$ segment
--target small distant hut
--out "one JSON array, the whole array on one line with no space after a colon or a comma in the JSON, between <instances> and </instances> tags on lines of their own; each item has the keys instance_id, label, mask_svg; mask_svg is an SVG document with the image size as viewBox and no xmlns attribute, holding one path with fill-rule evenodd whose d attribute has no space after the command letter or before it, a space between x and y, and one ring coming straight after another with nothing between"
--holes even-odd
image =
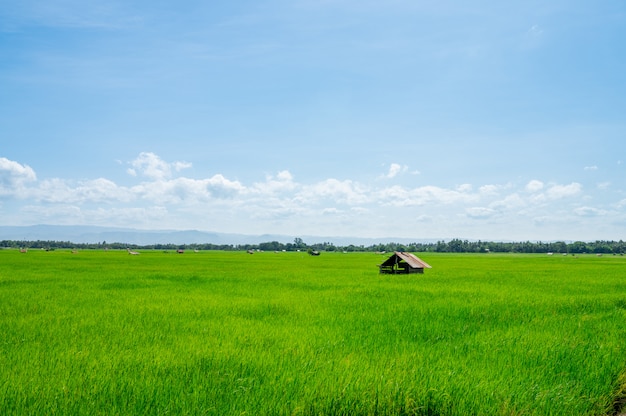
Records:
<instances>
[{"instance_id":1,"label":"small distant hut","mask_svg":"<svg viewBox=\"0 0 626 416\"><path fill-rule=\"evenodd\" d=\"M386 261L379 265L380 270L379 274L411 274L416 273L423 274L425 268L432 268L431 266L411 253L405 252L394 252Z\"/></svg>"}]
</instances>

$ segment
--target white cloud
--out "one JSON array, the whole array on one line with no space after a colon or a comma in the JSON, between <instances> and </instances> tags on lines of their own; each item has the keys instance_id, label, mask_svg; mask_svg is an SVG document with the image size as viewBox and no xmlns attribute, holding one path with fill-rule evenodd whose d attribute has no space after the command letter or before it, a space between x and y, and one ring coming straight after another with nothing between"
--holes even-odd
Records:
<instances>
[{"instance_id":1,"label":"white cloud","mask_svg":"<svg viewBox=\"0 0 626 416\"><path fill-rule=\"evenodd\" d=\"M538 192L543 189L544 185L542 181L536 180L531 180L526 186L526 190L531 193Z\"/></svg>"},{"instance_id":2,"label":"white cloud","mask_svg":"<svg viewBox=\"0 0 626 416\"><path fill-rule=\"evenodd\" d=\"M466 213L469 217L476 218L488 218L496 214L496 211L490 208L482 207L472 207L465 209Z\"/></svg>"},{"instance_id":3,"label":"white cloud","mask_svg":"<svg viewBox=\"0 0 626 416\"><path fill-rule=\"evenodd\" d=\"M345 180L341 181L333 178L330 178L310 186L305 186L301 195L303 200L315 200L328 198L338 203L347 204L360 204L368 201L368 193L365 187L357 183L350 180Z\"/></svg>"},{"instance_id":4,"label":"white cloud","mask_svg":"<svg viewBox=\"0 0 626 416\"><path fill-rule=\"evenodd\" d=\"M419 206L429 204L450 204L458 202L470 202L476 200L477 196L466 192L467 187L461 187L462 191L447 189L435 186L425 186L412 189L408 189L398 186L392 187L380 190L377 194L377 199L382 205L403 206Z\"/></svg>"},{"instance_id":5,"label":"white cloud","mask_svg":"<svg viewBox=\"0 0 626 416\"><path fill-rule=\"evenodd\" d=\"M134 199L131 189L119 186L108 179L100 178L93 180L81 181L75 185L65 180L56 178L42 180L36 187L29 188L27 192L30 197L36 200L54 203L103 203L128 202Z\"/></svg>"},{"instance_id":6,"label":"white cloud","mask_svg":"<svg viewBox=\"0 0 626 416\"><path fill-rule=\"evenodd\" d=\"M36 175L34 171L30 166L21 164L3 157L0 160L0 195L19 195L23 192L23 188L27 183L36 181Z\"/></svg>"},{"instance_id":7,"label":"white cloud","mask_svg":"<svg viewBox=\"0 0 626 416\"><path fill-rule=\"evenodd\" d=\"M389 168L389 172L384 176L389 179L393 178L402 173L404 173L408 171L408 166L395 163L392 163Z\"/></svg>"},{"instance_id":8,"label":"white cloud","mask_svg":"<svg viewBox=\"0 0 626 416\"><path fill-rule=\"evenodd\" d=\"M496 185L484 185L479 188L479 192L483 195L489 196L490 195L495 195L499 193L500 187Z\"/></svg>"},{"instance_id":9,"label":"white cloud","mask_svg":"<svg viewBox=\"0 0 626 416\"><path fill-rule=\"evenodd\" d=\"M235 193L240 193L245 191L246 187L242 185L239 181L233 181L226 178L222 174L217 174L204 181L208 190L214 195L231 195Z\"/></svg>"},{"instance_id":10,"label":"white cloud","mask_svg":"<svg viewBox=\"0 0 626 416\"><path fill-rule=\"evenodd\" d=\"M31 194L34 199L41 201L57 203L65 203L76 202L76 197L74 191L67 183L67 182L58 178L54 178L50 179L46 179L40 182L38 188L31 188Z\"/></svg>"},{"instance_id":11,"label":"white cloud","mask_svg":"<svg viewBox=\"0 0 626 416\"><path fill-rule=\"evenodd\" d=\"M184 169L187 169L192 167L192 164L188 162L181 161L177 161L172 163L172 168L173 166L174 170L178 172Z\"/></svg>"},{"instance_id":12,"label":"white cloud","mask_svg":"<svg viewBox=\"0 0 626 416\"><path fill-rule=\"evenodd\" d=\"M342 213L343 212L335 207L331 207L329 208L325 208L321 211L322 215L334 215Z\"/></svg>"},{"instance_id":13,"label":"white cloud","mask_svg":"<svg viewBox=\"0 0 626 416\"><path fill-rule=\"evenodd\" d=\"M588 217L600 216L606 214L606 211L604 210L593 207L589 207L585 206L586 207L581 207L574 209L574 213L579 216Z\"/></svg>"},{"instance_id":14,"label":"white cloud","mask_svg":"<svg viewBox=\"0 0 626 416\"><path fill-rule=\"evenodd\" d=\"M76 189L76 195L78 196L78 200L83 201L97 202L118 201L128 202L134 198L128 188L120 187L112 181L103 178L99 178L95 180L81 182Z\"/></svg>"},{"instance_id":15,"label":"white cloud","mask_svg":"<svg viewBox=\"0 0 626 416\"><path fill-rule=\"evenodd\" d=\"M133 187L133 191L143 199L148 200L162 204L169 203L177 204L183 201L188 202L192 201L203 200L208 197L208 191L202 181L198 181L193 179L183 178L177 178L172 180L159 180L143 183L139 186Z\"/></svg>"},{"instance_id":16,"label":"white cloud","mask_svg":"<svg viewBox=\"0 0 626 416\"><path fill-rule=\"evenodd\" d=\"M586 171L594 171L598 170L598 167L596 166L585 166L584 169Z\"/></svg>"},{"instance_id":17,"label":"white cloud","mask_svg":"<svg viewBox=\"0 0 626 416\"><path fill-rule=\"evenodd\" d=\"M137 172L151 179L160 180L170 178L172 174L172 170L177 171L192 167L191 163L178 161L171 163L166 162L152 152L142 152L137 158L130 163L132 167L126 171L133 176L137 176Z\"/></svg>"},{"instance_id":18,"label":"white cloud","mask_svg":"<svg viewBox=\"0 0 626 416\"><path fill-rule=\"evenodd\" d=\"M277 174L277 179L281 180L282 181L291 181L293 180L293 176L292 175L289 171L285 170L281 171Z\"/></svg>"},{"instance_id":19,"label":"white cloud","mask_svg":"<svg viewBox=\"0 0 626 416\"><path fill-rule=\"evenodd\" d=\"M294 183L292 174L286 170L278 172L275 178L272 176L267 176L265 182L255 183L254 188L258 193L265 194L275 194L275 193L292 191L298 186Z\"/></svg>"},{"instance_id":20,"label":"white cloud","mask_svg":"<svg viewBox=\"0 0 626 416\"><path fill-rule=\"evenodd\" d=\"M543 189L544 185L534 184L530 184L526 186L527 190L531 189L533 193L530 200L533 204L545 204L549 202L579 195L582 193L582 185L578 183L574 182L568 185L552 184L543 192L539 192L534 189ZM536 183L540 181L532 181Z\"/></svg>"},{"instance_id":21,"label":"white cloud","mask_svg":"<svg viewBox=\"0 0 626 416\"><path fill-rule=\"evenodd\" d=\"M34 171L30 166L21 164L3 157L0 157L0 179L4 180L8 177L17 180L32 181L36 180L36 175Z\"/></svg>"},{"instance_id":22,"label":"white cloud","mask_svg":"<svg viewBox=\"0 0 626 416\"><path fill-rule=\"evenodd\" d=\"M504 199L493 202L490 206L492 208L503 211L516 210L527 205L527 204L523 199L518 193L514 193L505 197Z\"/></svg>"},{"instance_id":23,"label":"white cloud","mask_svg":"<svg viewBox=\"0 0 626 416\"><path fill-rule=\"evenodd\" d=\"M546 196L551 199L557 199L564 198L580 194L582 189L582 185L574 182L568 185L554 185L549 188L546 192Z\"/></svg>"},{"instance_id":24,"label":"white cloud","mask_svg":"<svg viewBox=\"0 0 626 416\"><path fill-rule=\"evenodd\" d=\"M132 192L139 198L154 201L161 203L173 203L206 201L210 199L217 199L230 198L239 193L244 192L246 188L242 184L237 181L232 181L217 173L213 177L205 179L194 179L182 177L169 180L157 180L140 184L132 188Z\"/></svg>"}]
</instances>

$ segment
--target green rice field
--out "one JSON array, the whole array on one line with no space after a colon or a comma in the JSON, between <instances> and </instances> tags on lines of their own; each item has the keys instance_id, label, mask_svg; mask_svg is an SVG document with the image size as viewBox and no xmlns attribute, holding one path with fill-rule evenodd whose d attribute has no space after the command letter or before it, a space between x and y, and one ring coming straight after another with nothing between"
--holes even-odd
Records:
<instances>
[{"instance_id":1,"label":"green rice field","mask_svg":"<svg viewBox=\"0 0 626 416\"><path fill-rule=\"evenodd\" d=\"M621 256L415 253L433 267L421 275L379 275L377 266L388 257L372 253L325 253L312 257L303 252L184 252L141 251L140 256L121 251L36 251L0 250L0 415L614 415L619 413L626 394L626 258Z\"/></svg>"}]
</instances>

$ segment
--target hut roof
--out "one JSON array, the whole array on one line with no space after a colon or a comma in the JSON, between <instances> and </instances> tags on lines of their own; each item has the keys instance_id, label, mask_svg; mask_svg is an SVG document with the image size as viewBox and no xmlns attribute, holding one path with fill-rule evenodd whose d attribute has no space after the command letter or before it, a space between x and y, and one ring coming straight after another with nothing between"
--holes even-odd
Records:
<instances>
[{"instance_id":1,"label":"hut roof","mask_svg":"<svg viewBox=\"0 0 626 416\"><path fill-rule=\"evenodd\" d=\"M397 258L402 260L409 264L410 267L415 268L433 268L431 266L411 253L405 252L394 252L394 254L381 265L391 265L395 263Z\"/></svg>"}]
</instances>

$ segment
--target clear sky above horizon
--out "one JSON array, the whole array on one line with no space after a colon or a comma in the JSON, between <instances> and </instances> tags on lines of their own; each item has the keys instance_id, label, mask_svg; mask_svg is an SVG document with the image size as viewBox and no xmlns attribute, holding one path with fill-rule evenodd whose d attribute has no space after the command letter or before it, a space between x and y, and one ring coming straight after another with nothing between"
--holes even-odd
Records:
<instances>
[{"instance_id":1,"label":"clear sky above horizon","mask_svg":"<svg viewBox=\"0 0 626 416\"><path fill-rule=\"evenodd\" d=\"M156 1L0 0L0 225L64 224L114 226L147 229L180 229L257 234L505 240L626 240L626 3L621 0L579 1L370 1L366 0Z\"/></svg>"}]
</instances>

